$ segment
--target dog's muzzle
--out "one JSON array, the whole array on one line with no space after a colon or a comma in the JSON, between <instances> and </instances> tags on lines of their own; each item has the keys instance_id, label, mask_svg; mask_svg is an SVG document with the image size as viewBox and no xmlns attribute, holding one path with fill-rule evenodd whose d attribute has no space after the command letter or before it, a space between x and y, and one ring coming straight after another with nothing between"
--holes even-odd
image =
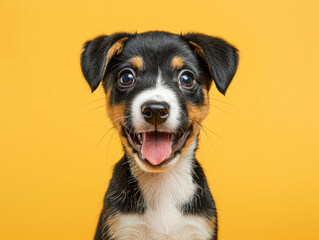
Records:
<instances>
[{"instance_id":1,"label":"dog's muzzle","mask_svg":"<svg viewBox=\"0 0 319 240\"><path fill-rule=\"evenodd\" d=\"M145 122L145 125L149 127L149 130L137 131L132 130L134 129L125 128L125 131L130 144L138 153L140 158L150 164L154 166L160 165L162 163L172 159L185 143L189 134L189 130L184 130L181 128L177 131L173 131L168 129L165 125L167 120L170 116L170 108L169 104L163 101L149 101L144 103L141 107L140 112Z\"/></svg>"}]
</instances>

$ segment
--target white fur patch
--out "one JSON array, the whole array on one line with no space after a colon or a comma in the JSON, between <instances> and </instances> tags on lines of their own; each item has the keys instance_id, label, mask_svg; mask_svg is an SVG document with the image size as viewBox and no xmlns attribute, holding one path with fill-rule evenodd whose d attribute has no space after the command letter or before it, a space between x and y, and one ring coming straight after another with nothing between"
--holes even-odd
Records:
<instances>
[{"instance_id":1,"label":"white fur patch","mask_svg":"<svg viewBox=\"0 0 319 240\"><path fill-rule=\"evenodd\" d=\"M180 111L181 111L179 106L177 97L174 91L173 91L162 83L161 73L159 70L159 74L157 79L157 83L155 87L150 89L147 89L138 94L133 101L131 108L132 112L132 118L133 124L137 132L141 132L146 131L154 127L145 121L141 111L141 108L144 103L151 101L166 102L170 107L168 119L165 122L162 127L164 129L173 131L173 132L177 130L179 123Z\"/></svg>"},{"instance_id":2,"label":"white fur patch","mask_svg":"<svg viewBox=\"0 0 319 240\"><path fill-rule=\"evenodd\" d=\"M193 240L208 240L212 236L213 232L204 217L194 216L184 216L180 210L180 207L191 199L195 193L196 185L193 181L192 176L192 164L193 152L196 146L195 140L190 147L184 151L181 157L174 168L168 171L159 173L152 173L141 171L138 172L138 182L144 197L147 208L143 215L133 214L117 215L117 225L113 226L111 231L115 239L164 240L168 239Z\"/></svg>"},{"instance_id":3,"label":"white fur patch","mask_svg":"<svg viewBox=\"0 0 319 240\"><path fill-rule=\"evenodd\" d=\"M126 240L194 240L209 240L212 236L212 231L206 221L202 218L194 216L191 217L187 216L188 217L175 214L174 219L170 219L169 223L172 224L168 229L163 228L162 222L158 218L156 222L152 223L153 218L147 218L147 216L142 216L135 214L126 214L118 217L118 224L116 229L112 235L115 239ZM155 214L154 217L158 217Z\"/></svg>"}]
</instances>

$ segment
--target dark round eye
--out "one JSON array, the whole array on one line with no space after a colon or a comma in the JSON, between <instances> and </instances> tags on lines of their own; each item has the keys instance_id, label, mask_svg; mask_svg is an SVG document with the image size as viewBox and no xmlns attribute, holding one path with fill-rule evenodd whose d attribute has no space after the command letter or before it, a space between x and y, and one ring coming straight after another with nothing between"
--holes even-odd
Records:
<instances>
[{"instance_id":1,"label":"dark round eye","mask_svg":"<svg viewBox=\"0 0 319 240\"><path fill-rule=\"evenodd\" d=\"M128 71L124 71L124 72L120 74L120 78L119 80L121 85L128 86L134 83L135 81L134 74L133 76L132 72Z\"/></svg>"},{"instance_id":2,"label":"dark round eye","mask_svg":"<svg viewBox=\"0 0 319 240\"><path fill-rule=\"evenodd\" d=\"M194 86L193 85L195 81L194 78L194 75L190 72L183 72L180 77L180 82L183 86L188 87Z\"/></svg>"}]
</instances>

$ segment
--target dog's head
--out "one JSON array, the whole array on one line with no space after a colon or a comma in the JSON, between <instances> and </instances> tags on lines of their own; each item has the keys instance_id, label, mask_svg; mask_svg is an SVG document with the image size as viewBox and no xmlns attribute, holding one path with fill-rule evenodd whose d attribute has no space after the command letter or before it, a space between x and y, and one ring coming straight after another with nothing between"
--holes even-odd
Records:
<instances>
[{"instance_id":1,"label":"dog's head","mask_svg":"<svg viewBox=\"0 0 319 240\"><path fill-rule=\"evenodd\" d=\"M120 133L120 137L126 153L131 160L136 162L141 169L152 172L170 169L182 158L183 154L192 154L195 149L201 121L207 116L209 103L208 92L213 80L220 93L225 93L237 69L238 59L237 49L221 39L201 34L192 34L179 35L163 32L148 32L140 34L119 33L112 35L99 37L86 43L81 58L81 66L84 75L93 92L102 81L106 93L107 109L109 116Z\"/></svg>"}]
</instances>

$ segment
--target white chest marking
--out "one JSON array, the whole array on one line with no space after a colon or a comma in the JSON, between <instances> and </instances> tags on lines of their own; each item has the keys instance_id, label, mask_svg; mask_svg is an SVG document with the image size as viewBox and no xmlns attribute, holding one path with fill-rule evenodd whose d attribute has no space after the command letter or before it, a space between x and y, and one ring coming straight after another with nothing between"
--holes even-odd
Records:
<instances>
[{"instance_id":1,"label":"white chest marking","mask_svg":"<svg viewBox=\"0 0 319 240\"><path fill-rule=\"evenodd\" d=\"M113 234L114 239L119 240L181 240L209 240L212 235L212 231L207 223L203 218L197 217L188 217L182 216L176 212L173 215L171 211L166 218L161 218L162 214L152 213L149 212L142 216L136 215L125 215L119 216L116 228Z\"/></svg>"},{"instance_id":2,"label":"white chest marking","mask_svg":"<svg viewBox=\"0 0 319 240\"><path fill-rule=\"evenodd\" d=\"M179 159L177 165L172 169L166 172L158 173L139 172L138 178L139 184L144 196L147 208L146 212L142 215L134 214L118 215L116 223L112 227L112 234L115 238L120 240L124 239L135 240L165 240L169 239L176 240L208 240L212 235L212 229L203 217L193 216L184 216L178 208L191 199L196 190L196 186L192 179L192 152L195 147L195 141L189 149L189 153L184 154L183 159Z\"/></svg>"}]
</instances>

